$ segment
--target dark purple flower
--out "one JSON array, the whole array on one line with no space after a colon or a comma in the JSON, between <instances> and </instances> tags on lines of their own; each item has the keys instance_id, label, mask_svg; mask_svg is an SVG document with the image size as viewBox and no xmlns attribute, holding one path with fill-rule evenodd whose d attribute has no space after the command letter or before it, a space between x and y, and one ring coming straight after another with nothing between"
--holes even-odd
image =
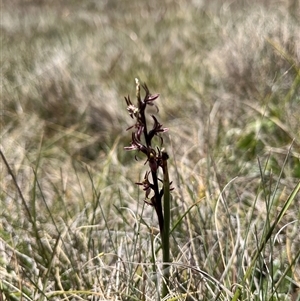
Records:
<instances>
[{"instance_id":1,"label":"dark purple flower","mask_svg":"<svg viewBox=\"0 0 300 301\"><path fill-rule=\"evenodd\" d=\"M159 133L167 132L168 130L168 128L164 128L163 129L162 124L160 124L154 115L151 115L152 119L153 117L154 122L152 130L149 131L148 137L150 140L155 136L153 135L157 135Z\"/></svg>"},{"instance_id":2,"label":"dark purple flower","mask_svg":"<svg viewBox=\"0 0 300 301\"><path fill-rule=\"evenodd\" d=\"M158 168L158 166L156 154L154 150L152 150L149 155L148 158L149 166L152 172L156 173Z\"/></svg>"},{"instance_id":3,"label":"dark purple flower","mask_svg":"<svg viewBox=\"0 0 300 301\"><path fill-rule=\"evenodd\" d=\"M145 193L146 198L148 198L151 192L151 190L155 189L154 188L154 185L150 183L149 179L148 179L150 172L149 170L148 172L146 172L144 177L143 182L137 183L135 184L142 186L143 186L143 190L147 193Z\"/></svg>"},{"instance_id":4,"label":"dark purple flower","mask_svg":"<svg viewBox=\"0 0 300 301\"><path fill-rule=\"evenodd\" d=\"M143 103L148 105L153 106L154 104L154 100L155 100L161 95L159 94L151 94L146 84L143 84L142 86L144 89L146 93L145 97L144 98ZM158 112L158 108L156 107L157 108L157 112Z\"/></svg>"},{"instance_id":5,"label":"dark purple flower","mask_svg":"<svg viewBox=\"0 0 300 301\"><path fill-rule=\"evenodd\" d=\"M132 134L132 141L130 146L126 147L123 148L128 151L135 150L141 151L145 154L148 155L148 151L146 146L145 146L138 140L136 136L138 134L134 132Z\"/></svg>"},{"instance_id":6,"label":"dark purple flower","mask_svg":"<svg viewBox=\"0 0 300 301\"><path fill-rule=\"evenodd\" d=\"M126 129L127 130L134 128L136 129L135 132L137 140L139 141L141 140L141 136L144 130L144 125L142 123L138 122L137 123L133 125Z\"/></svg>"}]
</instances>

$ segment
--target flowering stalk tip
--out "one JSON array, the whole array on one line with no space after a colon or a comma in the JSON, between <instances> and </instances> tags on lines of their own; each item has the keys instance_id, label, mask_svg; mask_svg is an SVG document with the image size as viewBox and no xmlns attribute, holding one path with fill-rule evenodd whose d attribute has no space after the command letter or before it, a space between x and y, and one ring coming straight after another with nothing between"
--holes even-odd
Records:
<instances>
[{"instance_id":1,"label":"flowering stalk tip","mask_svg":"<svg viewBox=\"0 0 300 301\"><path fill-rule=\"evenodd\" d=\"M146 116L146 110L147 106L155 106L158 113L159 111L155 101L159 98L160 94L152 94L146 84L140 85L139 81L136 77L135 81L136 85L136 91L137 105L133 104L129 96L125 97L128 112L131 118L135 120L135 123L126 130L132 130L131 142L130 146L123 148L128 151L135 150L143 153L146 157L145 165L147 162L149 166L149 171L147 171L142 182L135 184L142 186L145 193L145 202L153 206L155 209L158 216L161 233L163 233L164 223L162 205L162 199L164 192L164 188L162 184L163 181L158 178L158 176L160 169L164 174L163 162L166 158L166 153L162 151L163 141L162 134L169 130L163 126L154 115L150 115L153 121L152 127L148 132L148 126ZM155 148L153 146L153 141L154 137L159 137L160 142L160 146ZM145 92L144 98L141 97L141 86ZM152 178L152 183L149 179L150 173Z\"/></svg>"}]
</instances>

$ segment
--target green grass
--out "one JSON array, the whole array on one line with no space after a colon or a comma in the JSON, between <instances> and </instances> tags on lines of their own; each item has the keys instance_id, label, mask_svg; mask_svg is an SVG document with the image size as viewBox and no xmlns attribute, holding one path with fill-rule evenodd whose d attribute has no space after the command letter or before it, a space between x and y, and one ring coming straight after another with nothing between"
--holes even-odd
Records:
<instances>
[{"instance_id":1,"label":"green grass","mask_svg":"<svg viewBox=\"0 0 300 301\"><path fill-rule=\"evenodd\" d=\"M299 206L300 150L300 42L299 5L297 1L253 1L250 6L247 1L206 1L148 1L18 1L1 1L0 23L1 27L1 107L0 240L0 300L158 300L161 288L162 257L158 223L152 207L145 204L142 190L133 183L141 181L146 170L142 156L136 162L133 154L122 149L130 144L131 138L126 129L131 125L123 96L135 94L134 77L147 84L151 92L161 94L158 101L160 122L170 129L163 141L170 158L168 162L169 176L173 186L171 209L171 262L168 300L235 300L238 293L241 300L299 300L300 273Z\"/></svg>"}]
</instances>

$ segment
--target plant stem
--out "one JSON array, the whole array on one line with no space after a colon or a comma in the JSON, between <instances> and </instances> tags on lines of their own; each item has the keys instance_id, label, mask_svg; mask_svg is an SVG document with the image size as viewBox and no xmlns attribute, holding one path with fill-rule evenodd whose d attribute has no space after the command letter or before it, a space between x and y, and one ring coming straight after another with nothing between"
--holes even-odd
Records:
<instances>
[{"instance_id":1,"label":"plant stem","mask_svg":"<svg viewBox=\"0 0 300 301\"><path fill-rule=\"evenodd\" d=\"M155 197L155 201L154 208L155 208L158 219L160 231L162 241L163 241L164 233L164 219L162 207L162 202L161 197L159 192L158 181L156 172L153 171L151 172L154 186Z\"/></svg>"},{"instance_id":2,"label":"plant stem","mask_svg":"<svg viewBox=\"0 0 300 301\"><path fill-rule=\"evenodd\" d=\"M170 243L169 245L170 239L170 184L169 179L168 168L167 163L168 157L167 153L163 152L162 154L163 166L163 172L164 178L163 177L164 200L164 226L162 239L163 259L163 272L165 280L163 283L162 294L162 299L168 294L168 290L170 273Z\"/></svg>"},{"instance_id":3,"label":"plant stem","mask_svg":"<svg viewBox=\"0 0 300 301\"><path fill-rule=\"evenodd\" d=\"M148 177L149 173L147 173L143 182L136 184L143 185L146 192L146 198L148 198L151 191L154 191L154 195L151 199L150 203L155 209L158 218L163 252L163 271L162 298L166 297L168 293L170 273L170 245L169 241L170 235L170 186L167 162L168 156L166 152L161 152L157 147L157 151L151 147L151 143L154 136L166 131L153 115L151 115L154 121L153 128L148 133L147 126L147 122L145 114L147 105L154 106L153 102L160 94L151 94L146 84L142 85L146 93L144 100L141 99L140 90L140 84L138 78L135 79L136 87L137 108L132 105L129 97L125 99L128 106L128 110L131 117L135 116L137 118L136 123L133 127L135 128L135 133L132 134L132 143L131 147L127 147L128 150L141 150L147 157L147 161L151 170L152 180L153 184L149 182ZM159 168L163 168L163 186L160 190L159 184L158 173ZM142 133L146 144L145 146L141 139ZM162 196L164 200L164 204L162 207Z\"/></svg>"}]
</instances>

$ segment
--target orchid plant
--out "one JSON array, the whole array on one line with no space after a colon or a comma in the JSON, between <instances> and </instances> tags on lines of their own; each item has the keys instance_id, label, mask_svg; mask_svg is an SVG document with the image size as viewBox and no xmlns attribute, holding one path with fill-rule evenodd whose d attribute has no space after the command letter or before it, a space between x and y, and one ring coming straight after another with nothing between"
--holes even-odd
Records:
<instances>
[{"instance_id":1,"label":"orchid plant","mask_svg":"<svg viewBox=\"0 0 300 301\"><path fill-rule=\"evenodd\" d=\"M147 106L155 106L158 114L158 108L155 104L155 100L159 97L159 94L151 94L146 84L141 85L145 92L145 96L142 100L141 96L139 79L135 79L136 85L136 89L137 107L132 103L129 96L125 98L127 109L131 118L135 120L135 124L129 127L127 130L132 130L131 144L124 149L129 151L133 150L142 152L146 157L146 165L148 162L149 168L142 181L135 184L142 186L145 193L145 202L154 207L157 214L162 244L163 256L164 267L163 265L164 279L162 290L162 297L166 296L168 291L170 256L169 238L170 234L170 193L173 189L169 180L168 168L167 161L169 157L163 148L163 139L161 135L169 130L163 127L154 115L151 115L153 122L152 128L149 131L146 116L146 110ZM153 147L153 137L158 136L160 141L160 147ZM162 171L163 179L159 178L159 171Z\"/></svg>"}]
</instances>

